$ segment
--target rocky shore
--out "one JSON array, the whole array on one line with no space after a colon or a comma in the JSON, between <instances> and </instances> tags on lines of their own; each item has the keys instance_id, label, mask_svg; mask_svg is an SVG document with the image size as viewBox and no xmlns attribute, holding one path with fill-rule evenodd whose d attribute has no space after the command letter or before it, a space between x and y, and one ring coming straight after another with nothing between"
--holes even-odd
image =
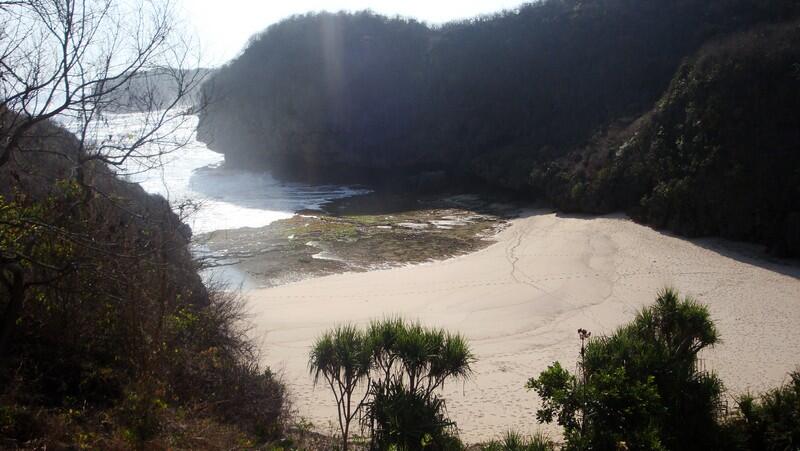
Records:
<instances>
[{"instance_id":1,"label":"rocky shore","mask_svg":"<svg viewBox=\"0 0 800 451\"><path fill-rule=\"evenodd\" d=\"M461 195L410 200L407 196L372 193L332 202L319 210L303 211L288 219L277 221L265 227L224 230L198 235L194 242L206 250L205 263L208 267L231 266L247 275L251 286L269 287L325 275L347 272L358 272L433 261L473 252L491 244L496 233L504 228L518 210L513 204L488 201L477 195Z\"/></svg>"}]
</instances>

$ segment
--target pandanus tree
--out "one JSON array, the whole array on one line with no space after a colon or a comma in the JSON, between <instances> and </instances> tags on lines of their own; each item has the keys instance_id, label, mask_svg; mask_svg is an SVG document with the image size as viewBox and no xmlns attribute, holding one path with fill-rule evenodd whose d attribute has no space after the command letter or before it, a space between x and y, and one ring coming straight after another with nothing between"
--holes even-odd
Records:
<instances>
[{"instance_id":1,"label":"pandanus tree","mask_svg":"<svg viewBox=\"0 0 800 451\"><path fill-rule=\"evenodd\" d=\"M367 335L374 365L381 372L373 379L381 379L387 381L393 378L407 384L409 391L422 390L427 397L443 386L447 379L467 379L472 373L471 365L474 361L474 357L464 336L439 329L427 328L418 323L409 323L396 318L375 321L370 325Z\"/></svg>"},{"instance_id":2,"label":"pandanus tree","mask_svg":"<svg viewBox=\"0 0 800 451\"><path fill-rule=\"evenodd\" d=\"M419 448L423 442L434 449L437 444L450 439L446 429L454 424L445 417L444 400L435 395L447 380L468 378L472 372L471 366L475 359L464 337L438 329L428 328L396 317L372 322L364 333L352 326L340 326L322 335L313 346L310 357L310 368L316 382L323 376L336 397L343 440L346 444L350 421L364 408L363 423L373 434L373 445L381 447L393 445L403 448ZM368 390L355 406L351 406L356 388L366 386Z\"/></svg>"},{"instance_id":3,"label":"pandanus tree","mask_svg":"<svg viewBox=\"0 0 800 451\"><path fill-rule=\"evenodd\" d=\"M474 357L464 337L438 329L424 327L418 323L411 323L390 319L372 324L369 334L373 343L380 343L375 348L376 362L383 362L383 373L375 376L371 384L371 396L367 401L365 419L372 431L373 446L382 449L392 446L402 449L450 449L454 439L450 430L455 424L447 418L444 400L435 394L449 379L463 380L471 376Z\"/></svg>"},{"instance_id":4,"label":"pandanus tree","mask_svg":"<svg viewBox=\"0 0 800 451\"><path fill-rule=\"evenodd\" d=\"M363 402L363 398L353 405L353 397L357 388L368 378L372 364L371 355L364 333L351 325L341 325L325 333L317 339L312 348L309 360L309 368L316 385L322 377L332 391L336 401L338 418L342 440L343 449L347 450L351 422L358 412Z\"/></svg>"},{"instance_id":5,"label":"pandanus tree","mask_svg":"<svg viewBox=\"0 0 800 451\"><path fill-rule=\"evenodd\" d=\"M382 320L372 321L367 331L367 335L371 354L371 358L374 364L374 368L378 374L377 379L381 379L388 380L391 376L399 361L399 357L396 351L401 335L405 332L406 325L404 320L400 318L395 317Z\"/></svg>"}]
</instances>

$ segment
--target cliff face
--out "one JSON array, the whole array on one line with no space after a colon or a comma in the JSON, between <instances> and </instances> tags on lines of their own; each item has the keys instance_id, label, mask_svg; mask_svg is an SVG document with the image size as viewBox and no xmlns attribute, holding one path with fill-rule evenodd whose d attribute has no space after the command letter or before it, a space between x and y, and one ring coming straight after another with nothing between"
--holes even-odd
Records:
<instances>
[{"instance_id":1,"label":"cliff face","mask_svg":"<svg viewBox=\"0 0 800 451\"><path fill-rule=\"evenodd\" d=\"M318 178L336 172L353 178L375 169L424 166L432 160L426 149L413 145L418 130L425 125L419 112L425 109L423 90L430 31L420 23L390 20L372 15L325 15L294 18L271 27L232 64L223 68L205 84L204 91L208 107L201 115L197 136L213 149L225 153L227 164L245 167L254 165L269 166L278 175L294 178Z\"/></svg>"},{"instance_id":2,"label":"cliff face","mask_svg":"<svg viewBox=\"0 0 800 451\"><path fill-rule=\"evenodd\" d=\"M203 88L210 105L200 118L199 136L234 166L265 167L285 178L368 182L437 171L449 177L468 176L530 196L544 196L563 209L595 212L624 209L649 222L691 234L718 233L784 247L747 227L721 225L728 218L721 216L696 224L680 209L705 207L662 201L645 193L679 173L672 170L633 176L607 183L597 181L622 171L613 157L626 138L641 135L626 146L648 168L655 168L677 151L681 165L708 153L695 142L709 139L726 150L730 141L740 150L716 152L717 166L707 166L708 175L725 165L739 166L740 175L725 180L749 181L749 192L779 191L789 185L755 187L751 146L796 146L791 120L767 121L787 112L785 103L756 101L771 79L744 52L747 46L771 47L770 41L784 39L776 34L760 37L770 26L798 16L800 4L784 0L676 1L662 2L550 0L521 7L516 11L431 29L417 23L369 15L326 14L297 17L272 26L255 38L241 56L219 71ZM664 146L658 155L646 150L645 136L658 136L662 129L683 140L679 150ZM779 199L759 224L764 224L794 208ZM689 126L698 104L721 115ZM715 79L720 85L697 83L682 91L686 76ZM793 43L780 57L790 73ZM753 125L748 130L728 128L726 120ZM719 189L733 196L742 192L709 185L702 191ZM736 107L739 101L752 102L753 109ZM717 55L712 44L731 48ZM719 44L727 36L740 44ZM792 89L789 77L781 89ZM705 68L713 58L717 69Z\"/></svg>"}]
</instances>

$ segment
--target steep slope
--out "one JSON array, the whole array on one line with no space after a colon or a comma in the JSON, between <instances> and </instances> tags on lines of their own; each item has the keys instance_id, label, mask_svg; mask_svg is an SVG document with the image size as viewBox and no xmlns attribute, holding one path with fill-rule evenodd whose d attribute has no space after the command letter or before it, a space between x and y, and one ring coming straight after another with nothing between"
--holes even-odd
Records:
<instances>
[{"instance_id":1,"label":"steep slope","mask_svg":"<svg viewBox=\"0 0 800 451\"><path fill-rule=\"evenodd\" d=\"M282 385L258 367L253 347L240 330L241 312L235 299L204 287L188 247L190 231L171 210L166 199L146 194L139 186L122 180L100 162L83 161L77 138L54 124L42 123L30 130L8 163L0 167L0 391L0 448L77 448L112 449L164 447L194 448L212 445L193 442L193 428L206 427L232 440L259 432L267 438L278 430L283 401ZM11 112L1 111L0 124L9 124ZM0 129L0 136L7 136L9 129Z\"/></svg>"},{"instance_id":2,"label":"steep slope","mask_svg":"<svg viewBox=\"0 0 800 451\"><path fill-rule=\"evenodd\" d=\"M557 206L565 210L598 212L626 209L635 217L658 227L665 227L687 235L715 235L764 243L780 255L800 255L800 79L800 21L759 28L710 42L679 69L667 90L654 108L625 130L610 132L589 144L586 149L548 167L534 171L533 182Z\"/></svg>"},{"instance_id":3,"label":"steep slope","mask_svg":"<svg viewBox=\"0 0 800 451\"><path fill-rule=\"evenodd\" d=\"M376 168L425 165L429 159L422 147L415 144L417 131L424 125L420 113L426 108L423 97L430 32L424 25L412 21L392 20L366 13L356 14L326 14L295 17L274 25L258 36L238 59L218 71L203 87L208 107L201 115L197 138L208 143L210 148L226 153L226 163L238 166L267 165L278 175L294 178L326 178L326 174L336 171L343 177L354 178Z\"/></svg>"},{"instance_id":4,"label":"steep slope","mask_svg":"<svg viewBox=\"0 0 800 451\"><path fill-rule=\"evenodd\" d=\"M412 172L435 168L481 176L491 183L519 189L526 185L528 172L538 160L551 160L615 119L637 115L649 109L668 84L681 60L713 35L788 16L800 8L793 1L763 0L637 2L626 0L551 0L523 6L519 10L432 29L413 21L386 18L367 13L300 15L272 26L254 38L242 55L223 68L205 85L206 100L210 102L199 123L199 138L225 154L230 165L266 165L285 177L324 177L334 173L347 179L374 175L376 170Z\"/></svg>"}]
</instances>

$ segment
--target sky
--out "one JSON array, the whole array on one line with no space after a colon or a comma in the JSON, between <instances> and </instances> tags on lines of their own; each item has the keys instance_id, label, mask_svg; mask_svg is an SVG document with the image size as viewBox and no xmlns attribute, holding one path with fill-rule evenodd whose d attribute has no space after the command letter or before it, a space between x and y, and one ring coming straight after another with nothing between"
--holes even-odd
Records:
<instances>
[{"instance_id":1,"label":"sky","mask_svg":"<svg viewBox=\"0 0 800 451\"><path fill-rule=\"evenodd\" d=\"M237 55L243 48L251 36L263 30L271 24L289 16L314 11L356 11L368 9L381 14L393 16L398 15L409 17L432 24L437 24L515 8L525 0L177 0L178 12L184 19L187 29L194 34L199 44L205 65L216 66L223 64Z\"/></svg>"}]
</instances>

